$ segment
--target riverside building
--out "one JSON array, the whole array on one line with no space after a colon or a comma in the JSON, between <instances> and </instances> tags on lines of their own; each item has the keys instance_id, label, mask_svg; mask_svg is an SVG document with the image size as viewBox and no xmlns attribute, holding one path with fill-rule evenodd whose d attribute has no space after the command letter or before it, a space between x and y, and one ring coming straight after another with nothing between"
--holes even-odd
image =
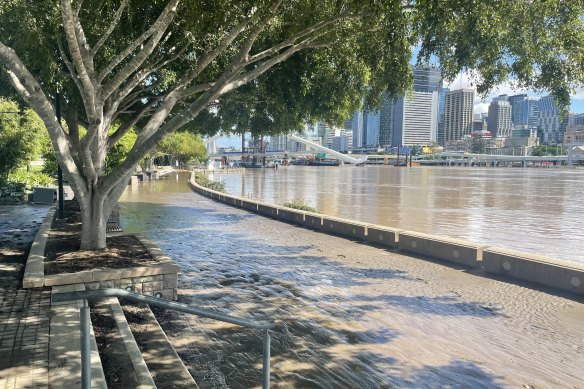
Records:
<instances>
[{"instance_id":1,"label":"riverside building","mask_svg":"<svg viewBox=\"0 0 584 389\"><path fill-rule=\"evenodd\" d=\"M457 141L471 134L472 130L473 122L474 103L475 89L464 88L456 90L445 92L444 115L444 130L445 142Z\"/></svg>"}]
</instances>

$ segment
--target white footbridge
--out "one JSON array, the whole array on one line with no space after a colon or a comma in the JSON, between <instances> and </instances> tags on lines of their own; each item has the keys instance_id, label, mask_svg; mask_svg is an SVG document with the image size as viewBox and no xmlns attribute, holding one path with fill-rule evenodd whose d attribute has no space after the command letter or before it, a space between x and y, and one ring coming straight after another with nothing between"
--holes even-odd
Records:
<instances>
[{"instance_id":1,"label":"white footbridge","mask_svg":"<svg viewBox=\"0 0 584 389\"><path fill-rule=\"evenodd\" d=\"M357 164L361 164L366 162L368 157L366 155L361 158L354 158L350 156L328 148L311 141L305 139L294 135L289 135L289 138L293 140L304 144L312 148L317 150L322 151L328 154L333 155L340 160L346 163Z\"/></svg>"}]
</instances>

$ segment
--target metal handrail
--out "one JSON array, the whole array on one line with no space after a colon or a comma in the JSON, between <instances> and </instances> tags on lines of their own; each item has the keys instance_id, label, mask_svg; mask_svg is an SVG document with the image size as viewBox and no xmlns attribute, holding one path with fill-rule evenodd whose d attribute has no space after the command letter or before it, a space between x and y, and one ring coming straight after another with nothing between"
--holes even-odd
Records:
<instances>
[{"instance_id":1,"label":"metal handrail","mask_svg":"<svg viewBox=\"0 0 584 389\"><path fill-rule=\"evenodd\" d=\"M52 302L59 302L83 300L83 305L80 309L82 362L82 389L87 389L91 388L90 343L89 344L90 334L89 324L90 322L89 309L87 301L97 299L108 297L122 297L130 301L140 303L145 303L159 307L200 316L249 328L260 329L265 330L263 341L263 353L262 386L265 389L269 389L270 383L270 347L271 339L269 331L276 327L275 323L267 322L259 322L251 320L243 319L200 308L195 307L173 301L141 294L121 289L99 289L101 290L80 291L52 294Z\"/></svg>"}]
</instances>

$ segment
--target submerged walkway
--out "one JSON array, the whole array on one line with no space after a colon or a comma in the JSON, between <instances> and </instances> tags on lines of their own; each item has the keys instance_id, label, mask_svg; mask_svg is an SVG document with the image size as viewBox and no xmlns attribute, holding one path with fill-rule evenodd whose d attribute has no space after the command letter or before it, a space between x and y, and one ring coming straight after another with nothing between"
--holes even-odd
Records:
<instances>
[{"instance_id":1,"label":"submerged walkway","mask_svg":"<svg viewBox=\"0 0 584 389\"><path fill-rule=\"evenodd\" d=\"M272 387L279 388L464 388L582 388L584 380L584 304L579 301L480 276L461 269L293 226L220 204L192 192L172 176L169 181L146 185L122 197L122 222L126 231L144 231L182 267L179 300L239 316L260 319L275 319L283 323L283 328L274 334L272 346ZM201 388L246 388L259 386L261 334L194 317L160 312L158 316L170 339Z\"/></svg>"}]
</instances>

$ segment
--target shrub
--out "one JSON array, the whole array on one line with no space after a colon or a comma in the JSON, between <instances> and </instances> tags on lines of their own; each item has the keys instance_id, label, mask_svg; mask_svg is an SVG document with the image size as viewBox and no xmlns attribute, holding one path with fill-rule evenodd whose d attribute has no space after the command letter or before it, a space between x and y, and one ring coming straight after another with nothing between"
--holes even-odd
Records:
<instances>
[{"instance_id":1,"label":"shrub","mask_svg":"<svg viewBox=\"0 0 584 389\"><path fill-rule=\"evenodd\" d=\"M22 186L27 190L32 190L33 187L42 186L47 186L53 184L54 178L46 174L39 172L28 172L24 170L18 170L9 174L7 183L10 184L16 185L20 184Z\"/></svg>"},{"instance_id":2,"label":"shrub","mask_svg":"<svg viewBox=\"0 0 584 389\"><path fill-rule=\"evenodd\" d=\"M304 211L315 213L319 213L321 212L317 209L313 207L303 200L298 199L294 199L288 201L283 204L284 207L301 210Z\"/></svg>"},{"instance_id":3,"label":"shrub","mask_svg":"<svg viewBox=\"0 0 584 389\"><path fill-rule=\"evenodd\" d=\"M196 172L195 175L195 179L196 183L206 188L216 191L220 192L225 193L225 183L208 179L206 176L201 173Z\"/></svg>"}]
</instances>

